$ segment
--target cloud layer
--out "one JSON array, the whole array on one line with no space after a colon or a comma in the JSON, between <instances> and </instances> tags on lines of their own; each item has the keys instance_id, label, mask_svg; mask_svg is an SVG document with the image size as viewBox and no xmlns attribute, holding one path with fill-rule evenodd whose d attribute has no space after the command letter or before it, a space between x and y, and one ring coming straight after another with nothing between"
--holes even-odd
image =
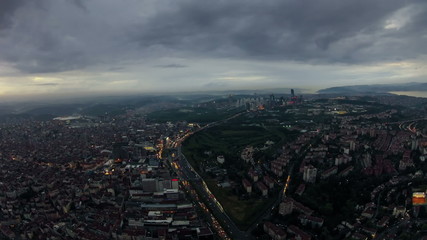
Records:
<instances>
[{"instance_id":1,"label":"cloud layer","mask_svg":"<svg viewBox=\"0 0 427 240\"><path fill-rule=\"evenodd\" d=\"M317 64L329 70L331 66L338 66L330 77L346 78L340 75L343 64L349 72L358 72L365 67L374 65L381 66L397 62L409 64L415 68L423 64L427 53L427 1L377 0L363 0L353 1L331 0L318 1L308 0L282 0L260 1L256 0L210 1L184 0L180 1L162 0L153 1L129 0L118 1L112 0L42 0L38 1L4 0L0 3L0 72L4 86L8 82L3 78L12 72L15 78L45 74L60 74L64 78L69 79L66 73L74 71L88 81L113 81L111 74L106 78L105 73L127 72L121 75L113 75L149 88L152 82L171 84L167 78L176 75L176 84L187 84L178 80L190 77L201 82L199 86L232 86L232 78L251 79L255 76L264 75L259 81L272 81L283 73L278 66L304 66L308 69ZM385 74L385 78L423 77L412 76L406 72L400 72L394 75ZM233 70L251 74L239 76L221 76ZM372 81L383 79L369 74L369 68L365 74ZM104 74L104 80L93 76L95 72ZM286 75L287 83L294 79L295 75ZM74 84L71 79L60 84ZM2 70L1 65L8 66L9 71ZM223 62L235 63L224 67ZM53 83L48 86L57 86L61 83ZM166 71L178 71L171 75ZM334 79L326 85L340 80ZM352 65L359 69L351 69ZM384 68L378 71L388 71ZM78 83L85 84L85 80Z\"/></svg>"}]
</instances>

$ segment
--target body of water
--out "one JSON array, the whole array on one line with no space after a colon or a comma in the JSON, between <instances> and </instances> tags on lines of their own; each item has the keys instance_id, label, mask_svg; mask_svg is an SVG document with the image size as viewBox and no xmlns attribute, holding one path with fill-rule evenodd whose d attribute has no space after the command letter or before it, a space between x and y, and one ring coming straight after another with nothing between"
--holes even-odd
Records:
<instances>
[{"instance_id":1,"label":"body of water","mask_svg":"<svg viewBox=\"0 0 427 240\"><path fill-rule=\"evenodd\" d=\"M420 97L427 98L427 91L394 91L392 92L388 92L390 93L399 95L403 95L416 97Z\"/></svg>"}]
</instances>

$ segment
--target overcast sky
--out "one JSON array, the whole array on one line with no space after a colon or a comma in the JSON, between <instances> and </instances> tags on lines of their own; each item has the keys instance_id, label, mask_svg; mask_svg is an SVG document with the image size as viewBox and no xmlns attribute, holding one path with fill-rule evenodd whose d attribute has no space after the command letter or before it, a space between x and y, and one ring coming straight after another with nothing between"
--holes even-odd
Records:
<instances>
[{"instance_id":1,"label":"overcast sky","mask_svg":"<svg viewBox=\"0 0 427 240\"><path fill-rule=\"evenodd\" d=\"M164 92L210 90L280 88L304 88L312 91L326 87L345 85L380 83L427 82L427 1L391 0L230 0L205 1L198 0L0 0L0 95L43 94L78 94L92 92Z\"/></svg>"}]
</instances>

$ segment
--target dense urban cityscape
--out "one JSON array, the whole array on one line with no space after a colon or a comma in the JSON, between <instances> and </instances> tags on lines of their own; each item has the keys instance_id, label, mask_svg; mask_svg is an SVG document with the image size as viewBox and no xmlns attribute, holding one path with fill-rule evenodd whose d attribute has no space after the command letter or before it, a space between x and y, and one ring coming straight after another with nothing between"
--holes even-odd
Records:
<instances>
[{"instance_id":1,"label":"dense urban cityscape","mask_svg":"<svg viewBox=\"0 0 427 240\"><path fill-rule=\"evenodd\" d=\"M306 97L295 95L292 89L291 94L273 95L229 95L212 100L182 105L178 108L170 106L148 112L133 108L114 113L78 115L41 120L31 117L8 116L3 118L0 128L1 185L0 198L0 230L2 238L10 239L345 239L419 239L427 232L426 210L427 132L426 99L393 95L340 97L310 95Z\"/></svg>"},{"instance_id":2,"label":"dense urban cityscape","mask_svg":"<svg viewBox=\"0 0 427 240\"><path fill-rule=\"evenodd\" d=\"M0 0L0 240L342 240L427 240L427 0L267 0L227 0L211 1L189 0Z\"/></svg>"}]
</instances>

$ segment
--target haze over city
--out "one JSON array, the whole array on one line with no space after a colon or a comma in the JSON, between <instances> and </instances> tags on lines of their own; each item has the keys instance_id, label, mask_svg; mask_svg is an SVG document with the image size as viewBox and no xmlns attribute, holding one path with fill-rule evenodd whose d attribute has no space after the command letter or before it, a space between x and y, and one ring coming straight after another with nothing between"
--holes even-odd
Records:
<instances>
[{"instance_id":1,"label":"haze over city","mask_svg":"<svg viewBox=\"0 0 427 240\"><path fill-rule=\"evenodd\" d=\"M136 93L204 91L238 89L289 88L300 88L309 93L327 87L362 84L426 82L427 3L423 1L378 0L346 1L336 0L314 1L255 1L251 0L225 1L203 1L189 0L181 1L159 0L153 1L127 0L123 1L105 0L44 0L40 1L4 0L0 4L0 96L43 95L76 95L131 92Z\"/></svg>"},{"instance_id":2,"label":"haze over city","mask_svg":"<svg viewBox=\"0 0 427 240\"><path fill-rule=\"evenodd\" d=\"M331 240L354 239L370 240L427 239L427 0L266 0L201 1L190 0L0 0L0 239L15 240L142 240L259 240Z\"/></svg>"}]
</instances>

